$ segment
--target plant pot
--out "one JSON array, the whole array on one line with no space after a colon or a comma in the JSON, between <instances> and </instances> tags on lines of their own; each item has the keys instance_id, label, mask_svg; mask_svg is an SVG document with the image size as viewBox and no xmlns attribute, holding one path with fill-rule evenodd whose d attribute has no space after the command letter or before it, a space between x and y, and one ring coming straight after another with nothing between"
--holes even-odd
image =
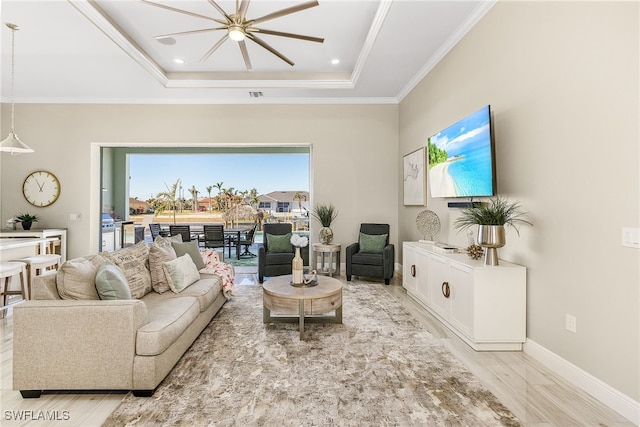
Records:
<instances>
[{"instance_id":1,"label":"plant pot","mask_svg":"<svg viewBox=\"0 0 640 427\"><path fill-rule=\"evenodd\" d=\"M482 247L486 248L484 261L484 265L499 265L497 248L503 247L506 243L504 226L500 225L479 225L478 230L478 245Z\"/></svg>"},{"instance_id":2,"label":"plant pot","mask_svg":"<svg viewBox=\"0 0 640 427\"><path fill-rule=\"evenodd\" d=\"M319 240L321 244L329 244L332 242L333 238L333 232L331 228L327 227L322 227L319 232Z\"/></svg>"},{"instance_id":3,"label":"plant pot","mask_svg":"<svg viewBox=\"0 0 640 427\"><path fill-rule=\"evenodd\" d=\"M22 221L21 223L23 230L30 230L32 225L32 221Z\"/></svg>"}]
</instances>

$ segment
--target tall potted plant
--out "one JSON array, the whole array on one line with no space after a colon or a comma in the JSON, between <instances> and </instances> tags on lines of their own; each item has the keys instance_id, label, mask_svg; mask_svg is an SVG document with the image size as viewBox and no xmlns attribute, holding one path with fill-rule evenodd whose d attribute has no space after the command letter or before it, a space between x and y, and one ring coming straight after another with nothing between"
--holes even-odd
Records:
<instances>
[{"instance_id":1,"label":"tall potted plant","mask_svg":"<svg viewBox=\"0 0 640 427\"><path fill-rule=\"evenodd\" d=\"M513 227L519 235L519 231L518 226L523 224L534 225L525 218L526 212L522 211L518 202L510 202L506 199L498 196L487 203L482 203L474 204L470 207L462 210L461 215L454 221L454 227L463 230L468 228L474 225L478 225L478 245L486 248L484 263L486 265L498 265L498 259L497 248L504 246L506 242L505 237L505 225Z\"/></svg>"},{"instance_id":2,"label":"tall potted plant","mask_svg":"<svg viewBox=\"0 0 640 427\"><path fill-rule=\"evenodd\" d=\"M317 204L311 213L311 215L321 223L322 227L319 232L319 239L320 243L325 244L331 244L333 237L333 232L330 226L337 216L338 212L332 204Z\"/></svg>"}]
</instances>

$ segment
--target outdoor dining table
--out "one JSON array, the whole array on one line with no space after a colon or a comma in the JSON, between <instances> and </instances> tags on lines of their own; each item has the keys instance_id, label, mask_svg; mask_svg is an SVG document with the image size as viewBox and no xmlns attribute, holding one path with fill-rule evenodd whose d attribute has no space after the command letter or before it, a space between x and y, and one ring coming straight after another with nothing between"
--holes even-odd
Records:
<instances>
[{"instance_id":1,"label":"outdoor dining table","mask_svg":"<svg viewBox=\"0 0 640 427\"><path fill-rule=\"evenodd\" d=\"M245 228L224 228L224 234L229 236L228 258L232 257L231 256L231 252L232 240L236 239L235 240L236 245L236 251L237 259L240 260L240 248L241 234L249 231L251 229Z\"/></svg>"}]
</instances>

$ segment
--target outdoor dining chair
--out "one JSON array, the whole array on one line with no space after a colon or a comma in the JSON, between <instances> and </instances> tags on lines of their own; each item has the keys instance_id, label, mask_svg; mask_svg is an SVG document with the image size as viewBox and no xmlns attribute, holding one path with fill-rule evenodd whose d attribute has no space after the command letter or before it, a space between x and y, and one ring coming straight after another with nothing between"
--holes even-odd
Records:
<instances>
[{"instance_id":1,"label":"outdoor dining chair","mask_svg":"<svg viewBox=\"0 0 640 427\"><path fill-rule=\"evenodd\" d=\"M225 237L224 230L224 226L221 224L211 224L203 226L203 234L199 238L199 243L203 243L205 248L223 248L222 252L223 260L224 260Z\"/></svg>"},{"instance_id":2,"label":"outdoor dining chair","mask_svg":"<svg viewBox=\"0 0 640 427\"><path fill-rule=\"evenodd\" d=\"M192 240L192 237L190 229L190 225L170 225L169 228L169 232L170 236L181 235L182 237L182 241L184 242L188 242Z\"/></svg>"}]
</instances>

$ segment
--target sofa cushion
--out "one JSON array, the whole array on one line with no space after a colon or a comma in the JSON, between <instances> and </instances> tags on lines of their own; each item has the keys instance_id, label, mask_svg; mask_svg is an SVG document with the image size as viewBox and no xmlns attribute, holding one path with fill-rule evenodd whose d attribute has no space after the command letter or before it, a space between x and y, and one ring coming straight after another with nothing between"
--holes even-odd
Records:
<instances>
[{"instance_id":1,"label":"sofa cushion","mask_svg":"<svg viewBox=\"0 0 640 427\"><path fill-rule=\"evenodd\" d=\"M365 253L360 252L352 255L352 264L378 266L382 266L383 262L383 254Z\"/></svg>"},{"instance_id":2,"label":"sofa cushion","mask_svg":"<svg viewBox=\"0 0 640 427\"><path fill-rule=\"evenodd\" d=\"M126 300L131 299L131 292L126 278L121 269L108 260L99 266L95 278L95 284L100 300Z\"/></svg>"},{"instance_id":3,"label":"sofa cushion","mask_svg":"<svg viewBox=\"0 0 640 427\"><path fill-rule=\"evenodd\" d=\"M107 261L100 255L92 255L68 260L62 264L56 275L56 284L58 293L62 299L77 300L98 300L99 298L95 285L95 277L100 265Z\"/></svg>"},{"instance_id":4,"label":"sofa cushion","mask_svg":"<svg viewBox=\"0 0 640 427\"><path fill-rule=\"evenodd\" d=\"M175 251L167 239L163 239L162 241L155 241L149 245L149 267L152 286L155 292L162 293L168 291L170 287L163 268L162 263L173 260L177 258Z\"/></svg>"},{"instance_id":5,"label":"sofa cushion","mask_svg":"<svg viewBox=\"0 0 640 427\"><path fill-rule=\"evenodd\" d=\"M293 252L293 247L290 241L292 233L288 233L283 235L275 235L267 233L266 238L267 236L268 248L268 252L277 253L288 253Z\"/></svg>"},{"instance_id":6,"label":"sofa cushion","mask_svg":"<svg viewBox=\"0 0 640 427\"><path fill-rule=\"evenodd\" d=\"M383 253L384 248L386 245L388 234L372 235L360 233L359 238L359 252L371 253L375 254L379 254Z\"/></svg>"},{"instance_id":7,"label":"sofa cushion","mask_svg":"<svg viewBox=\"0 0 640 427\"><path fill-rule=\"evenodd\" d=\"M164 262L162 265L167 280L172 291L178 294L190 285L199 280L200 276L197 268L188 254L184 254L171 261Z\"/></svg>"},{"instance_id":8,"label":"sofa cushion","mask_svg":"<svg viewBox=\"0 0 640 427\"><path fill-rule=\"evenodd\" d=\"M107 258L119 267L124 273L131 290L132 298L137 299L141 298L152 290L150 273L148 267L148 249L147 245L143 240L136 244L127 248L123 248L113 252L107 253Z\"/></svg>"},{"instance_id":9,"label":"sofa cushion","mask_svg":"<svg viewBox=\"0 0 640 427\"><path fill-rule=\"evenodd\" d=\"M200 312L204 312L214 301L221 291L222 285L222 281L218 276L212 275L203 275L203 277L184 290L179 294L172 294L177 297L184 296L192 296L198 299Z\"/></svg>"},{"instance_id":10,"label":"sofa cushion","mask_svg":"<svg viewBox=\"0 0 640 427\"><path fill-rule=\"evenodd\" d=\"M205 267L205 264L200 253L198 243L199 242L193 241L191 242L185 242L181 243L173 242L171 244L176 253L176 256L179 257L183 255L188 254L197 268L199 270Z\"/></svg>"},{"instance_id":11,"label":"sofa cushion","mask_svg":"<svg viewBox=\"0 0 640 427\"><path fill-rule=\"evenodd\" d=\"M151 292L142 299L147 308L149 322L137 330L136 342L136 354L144 356L154 356L162 353L177 340L194 321L200 313L198 299L190 296L167 297L168 293L162 294Z\"/></svg>"}]
</instances>

